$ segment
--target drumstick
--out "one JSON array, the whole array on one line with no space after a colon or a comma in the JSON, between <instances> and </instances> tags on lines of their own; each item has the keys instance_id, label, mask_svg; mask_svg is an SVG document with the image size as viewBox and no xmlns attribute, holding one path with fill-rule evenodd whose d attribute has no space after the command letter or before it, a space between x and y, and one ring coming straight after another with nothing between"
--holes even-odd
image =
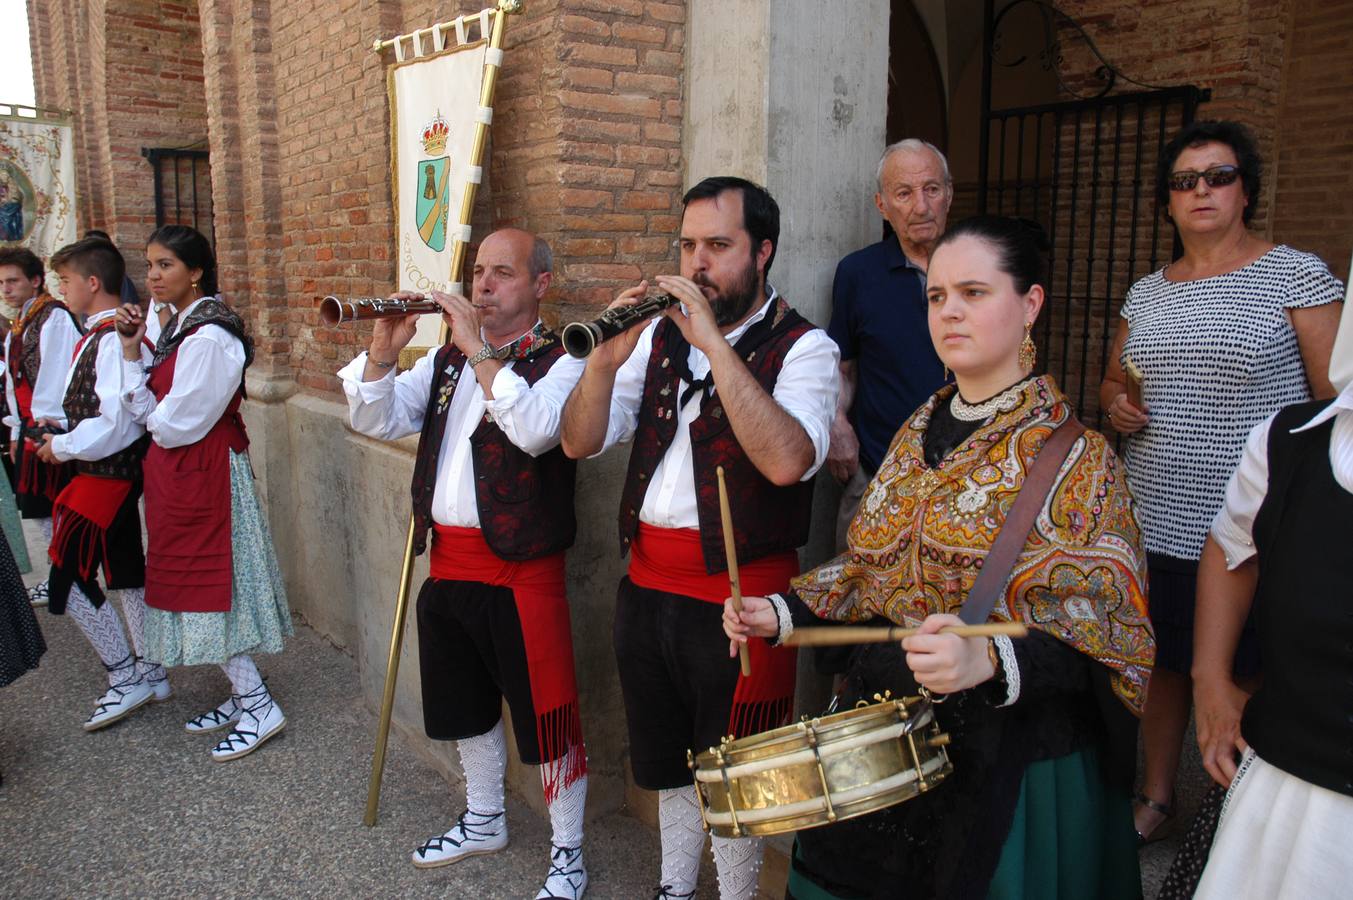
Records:
<instances>
[{"instance_id":1,"label":"drumstick","mask_svg":"<svg viewBox=\"0 0 1353 900\"><path fill-rule=\"evenodd\" d=\"M829 646L892 642L919 634L919 629L895 626L879 627L813 627L794 629L781 644L791 646ZM945 626L937 633L954 634L962 637L981 636L1025 637L1029 631L1025 624L999 622L974 625Z\"/></svg>"},{"instance_id":2,"label":"drumstick","mask_svg":"<svg viewBox=\"0 0 1353 900\"><path fill-rule=\"evenodd\" d=\"M719 465L716 469L719 491L720 507L730 586L732 604L734 612L740 614L742 610L742 598L739 579L731 512L726 486L723 467ZM742 677L750 677L751 671L749 654L746 642L740 642L738 646Z\"/></svg>"}]
</instances>

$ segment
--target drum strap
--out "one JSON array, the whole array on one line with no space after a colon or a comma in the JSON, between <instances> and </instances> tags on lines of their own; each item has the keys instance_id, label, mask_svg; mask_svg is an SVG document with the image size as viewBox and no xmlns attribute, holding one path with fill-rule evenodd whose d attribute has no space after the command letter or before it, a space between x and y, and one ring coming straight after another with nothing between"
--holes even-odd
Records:
<instances>
[{"instance_id":1,"label":"drum strap","mask_svg":"<svg viewBox=\"0 0 1353 900\"><path fill-rule=\"evenodd\" d=\"M985 622L1005 588L1018 558L1023 550L1038 514L1047 499L1061 467L1067 458L1073 445L1085 430L1080 421L1073 415L1055 429L1038 454L994 543L958 615L967 624L979 624Z\"/></svg>"}]
</instances>

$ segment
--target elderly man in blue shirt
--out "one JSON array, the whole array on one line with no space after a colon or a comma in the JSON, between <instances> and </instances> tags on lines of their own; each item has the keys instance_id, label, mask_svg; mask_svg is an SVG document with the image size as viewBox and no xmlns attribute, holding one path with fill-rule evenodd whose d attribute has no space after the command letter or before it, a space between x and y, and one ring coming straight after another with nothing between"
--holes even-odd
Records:
<instances>
[{"instance_id":1,"label":"elderly man in blue shirt","mask_svg":"<svg viewBox=\"0 0 1353 900\"><path fill-rule=\"evenodd\" d=\"M876 205L894 232L876 243L845 256L838 265L833 284L833 312L828 332L841 348L841 386L827 461L828 470L845 486L838 517L837 548L845 546L845 532L866 487L881 462L897 429L944 381L944 370L929 337L925 292L926 274L932 248L944 232L954 191L946 158L935 146L918 139L906 139L886 147L878 164Z\"/></svg>"}]
</instances>

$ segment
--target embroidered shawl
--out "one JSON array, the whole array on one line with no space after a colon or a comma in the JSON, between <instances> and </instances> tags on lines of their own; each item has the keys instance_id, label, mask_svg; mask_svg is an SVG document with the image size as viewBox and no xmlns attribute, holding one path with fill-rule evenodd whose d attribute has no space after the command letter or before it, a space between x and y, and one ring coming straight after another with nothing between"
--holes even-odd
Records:
<instances>
[{"instance_id":1,"label":"embroidered shawl","mask_svg":"<svg viewBox=\"0 0 1353 900\"><path fill-rule=\"evenodd\" d=\"M946 385L915 413L897 433L850 526L846 553L793 581L795 592L821 618L849 623L882 616L895 623L914 626L931 613L958 613L1041 447L1055 428L1075 412L1051 378L1045 376L1031 380L933 470L924 463L924 437L934 409L950 400L955 388ZM1128 707L1139 715L1155 650L1146 601L1146 558L1124 471L1102 434L1089 430L1074 444L990 619L1022 622L1049 633L1111 669L1113 690Z\"/></svg>"}]
</instances>

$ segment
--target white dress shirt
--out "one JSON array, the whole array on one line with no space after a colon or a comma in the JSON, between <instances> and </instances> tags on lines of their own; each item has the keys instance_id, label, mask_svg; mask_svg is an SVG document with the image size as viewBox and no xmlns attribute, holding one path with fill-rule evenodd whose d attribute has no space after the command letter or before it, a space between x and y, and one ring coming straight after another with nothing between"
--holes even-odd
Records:
<instances>
[{"instance_id":1,"label":"white dress shirt","mask_svg":"<svg viewBox=\"0 0 1353 900\"><path fill-rule=\"evenodd\" d=\"M102 337L97 346L95 393L99 401L99 414L83 420L67 433L55 436L52 443L53 454L62 462L74 459L93 461L101 460L131 445L145 433L144 427L136 421L121 402L121 373L122 347L117 333ZM86 327L91 329L115 315L116 309L98 312L88 318ZM67 373L66 390L77 367L73 363ZM80 350L82 356L93 351L88 340ZM142 362L148 363L151 355L142 345ZM64 427L69 427L63 411L60 421Z\"/></svg>"},{"instance_id":2,"label":"white dress shirt","mask_svg":"<svg viewBox=\"0 0 1353 900\"><path fill-rule=\"evenodd\" d=\"M1225 504L1214 520L1210 534L1224 552L1228 568L1233 570L1257 553L1252 539L1254 521L1266 497L1269 479L1267 454L1269 433L1273 420L1272 415L1253 429L1247 440L1240 463L1227 486ZM1331 419L1335 419L1330 439L1329 457L1336 482L1344 489L1353 494L1353 383L1349 383L1334 401L1308 422L1292 431L1296 433L1317 427Z\"/></svg>"},{"instance_id":3,"label":"white dress shirt","mask_svg":"<svg viewBox=\"0 0 1353 900\"><path fill-rule=\"evenodd\" d=\"M181 342L178 348L173 383L169 392L158 404L147 385L144 362L122 360L122 403L131 413L136 422L143 423L157 444L167 449L190 445L201 440L220 419L240 386L245 362L243 342L219 325L209 324L200 328ZM180 325L205 298L199 298L183 310L179 318Z\"/></svg>"},{"instance_id":4,"label":"white dress shirt","mask_svg":"<svg viewBox=\"0 0 1353 900\"><path fill-rule=\"evenodd\" d=\"M71 316L59 308L49 314L39 335L40 366L33 390L31 412L33 420L45 418L64 420L63 403L66 377L72 362L75 347L81 336ZM20 432L19 410L14 389L13 378L6 377L5 390L10 412L3 423L10 426L12 439L17 439ZM12 329L6 337L6 360L18 358L10 355L20 353L22 348L15 342L15 335ZM27 312L37 297L23 304L23 313Z\"/></svg>"},{"instance_id":5,"label":"white dress shirt","mask_svg":"<svg viewBox=\"0 0 1353 900\"><path fill-rule=\"evenodd\" d=\"M803 427L814 448L815 459L800 481L810 480L826 459L839 389L839 346L821 329L813 328L796 341L786 355L771 394L774 400ZM700 399L694 396L679 412L677 432L651 479L638 517L642 523L665 528L699 528L690 425L700 415ZM631 441L636 431L654 333L661 316L644 329L633 352L616 373L605 442L596 456L617 444ZM766 316L777 298L773 287L766 304L725 337L731 345L753 324ZM706 377L710 368L707 356L693 346L688 357L689 371L695 379ZM682 380L677 391L683 391L688 383Z\"/></svg>"},{"instance_id":6,"label":"white dress shirt","mask_svg":"<svg viewBox=\"0 0 1353 900\"><path fill-rule=\"evenodd\" d=\"M532 386L513 371L513 363L508 360L490 384L494 398L487 401L472 369L465 365L455 386L442 443L438 451L432 507L432 520L444 526L480 528L470 439L487 411L511 443L534 458L556 447L560 441L560 425L563 406L582 373L585 361L564 355ZM368 355L364 352L337 373L348 401L352 428L360 433L386 441L421 432L432 388L434 357L440 348L433 348L408 371L395 376L393 368L378 380L362 381Z\"/></svg>"}]
</instances>

